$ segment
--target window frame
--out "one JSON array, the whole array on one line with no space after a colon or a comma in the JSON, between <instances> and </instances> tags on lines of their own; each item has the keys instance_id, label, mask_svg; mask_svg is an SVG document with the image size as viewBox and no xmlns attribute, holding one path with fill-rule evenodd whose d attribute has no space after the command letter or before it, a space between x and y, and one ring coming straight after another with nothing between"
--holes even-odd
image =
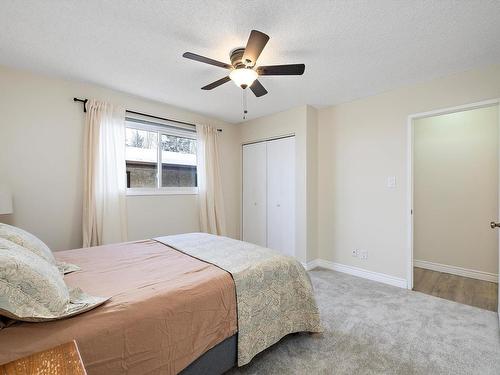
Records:
<instances>
[{"instance_id":1,"label":"window frame","mask_svg":"<svg viewBox=\"0 0 500 375\"><path fill-rule=\"evenodd\" d=\"M173 125L160 123L147 119L146 121L143 117L139 118L126 116L125 121L125 128L136 129L156 133L158 138L157 139L157 185L155 188L151 187L135 188L127 188L126 192L127 196L139 196L162 195L198 195L198 187L162 187L162 171L161 146L161 139L162 135L167 135L192 139L196 141L196 131L187 128L183 128ZM197 170L197 179L198 177L198 168ZM125 163L128 161L125 158Z\"/></svg>"}]
</instances>

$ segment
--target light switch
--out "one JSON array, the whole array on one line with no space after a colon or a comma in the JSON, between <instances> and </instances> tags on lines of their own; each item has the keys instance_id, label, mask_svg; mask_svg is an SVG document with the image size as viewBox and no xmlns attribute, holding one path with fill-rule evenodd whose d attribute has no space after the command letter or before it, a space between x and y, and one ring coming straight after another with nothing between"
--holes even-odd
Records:
<instances>
[{"instance_id":1,"label":"light switch","mask_svg":"<svg viewBox=\"0 0 500 375\"><path fill-rule=\"evenodd\" d=\"M396 188L396 176L391 176L387 177L387 187L392 189Z\"/></svg>"}]
</instances>

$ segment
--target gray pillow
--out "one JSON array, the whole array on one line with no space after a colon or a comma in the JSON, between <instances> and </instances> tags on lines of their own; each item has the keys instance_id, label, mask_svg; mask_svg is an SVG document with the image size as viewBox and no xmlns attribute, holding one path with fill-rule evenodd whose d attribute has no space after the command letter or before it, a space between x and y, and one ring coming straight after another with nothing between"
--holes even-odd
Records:
<instances>
[{"instance_id":1,"label":"gray pillow","mask_svg":"<svg viewBox=\"0 0 500 375\"><path fill-rule=\"evenodd\" d=\"M79 288L69 289L64 282L61 274L55 266L33 252L5 239L0 239L0 315L13 319L32 322L59 319L64 318L90 310L103 303L110 298L95 297L89 296L82 292Z\"/></svg>"},{"instance_id":2,"label":"gray pillow","mask_svg":"<svg viewBox=\"0 0 500 375\"><path fill-rule=\"evenodd\" d=\"M62 274L67 274L81 269L79 267L69 263L61 262L57 262L48 246L38 238L32 234L20 228L1 223L0 224L0 237L15 243L31 251L44 259L51 264L56 265Z\"/></svg>"}]
</instances>

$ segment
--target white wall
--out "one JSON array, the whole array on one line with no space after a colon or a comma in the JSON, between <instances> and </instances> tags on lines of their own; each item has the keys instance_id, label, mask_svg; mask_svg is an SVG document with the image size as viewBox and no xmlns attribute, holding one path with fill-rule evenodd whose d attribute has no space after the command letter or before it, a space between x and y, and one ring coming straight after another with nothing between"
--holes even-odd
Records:
<instances>
[{"instance_id":1,"label":"white wall","mask_svg":"<svg viewBox=\"0 0 500 375\"><path fill-rule=\"evenodd\" d=\"M491 273L498 274L498 232L490 228L489 221L497 221L498 214L499 142L499 116L498 105L495 106L414 120L414 160L414 259Z\"/></svg>"},{"instance_id":2,"label":"white wall","mask_svg":"<svg viewBox=\"0 0 500 375\"><path fill-rule=\"evenodd\" d=\"M316 180L314 176L315 170L308 161L308 154L316 155L312 150L316 140L316 130L317 126L316 109L305 105L282 112L248 121L239 125L240 133L240 144L257 141L291 134L295 134L296 155L296 255L300 261L311 260L315 250L307 248L315 245L314 238L308 238L308 231L314 232L315 219L308 219L308 212L314 214L316 200L308 198L315 196ZM308 164L310 168L309 175L312 175L313 182L308 182Z\"/></svg>"},{"instance_id":3,"label":"white wall","mask_svg":"<svg viewBox=\"0 0 500 375\"><path fill-rule=\"evenodd\" d=\"M14 191L15 214L8 221L32 231L58 250L81 246L81 158L83 119L81 105L72 102L72 97L92 97L122 104L128 109L191 122L206 121L224 129L221 139L223 185L229 234L239 237L241 185L241 143L293 133L297 136L297 229L298 258L303 261L319 258L405 278L408 241L407 226L407 116L412 114L500 97L500 65L463 73L355 101L318 110L308 106L303 106L234 126L205 118L181 109L93 85L56 79L0 67L0 181L9 185ZM198 230L198 221L195 196L162 196L158 197L128 197L130 239L144 238L169 233ZM369 250L368 260L351 257L351 250L355 248ZM396 176L399 182L395 190L385 187L387 176Z\"/></svg>"},{"instance_id":4,"label":"white wall","mask_svg":"<svg viewBox=\"0 0 500 375\"><path fill-rule=\"evenodd\" d=\"M0 181L8 185L14 192L14 215L2 219L34 233L55 250L81 247L82 165L82 145L84 116L81 104L73 102L73 97L95 98L122 105L128 109L187 122L205 122L223 129L220 140L223 184L228 232L232 237L239 237L239 143L238 130L235 126L201 116L169 105L140 98L94 85L37 75L0 66ZM198 230L198 213L195 195L166 195L150 197L128 196L127 201L128 206L129 236L131 240L161 235Z\"/></svg>"},{"instance_id":5,"label":"white wall","mask_svg":"<svg viewBox=\"0 0 500 375\"><path fill-rule=\"evenodd\" d=\"M405 87L375 96L319 110L318 141L319 152L318 181L319 257L328 260L406 279L408 238L407 183L407 117L412 114L500 97L500 65L474 70L409 87ZM368 251L368 260L351 257L352 249L363 249ZM387 176L397 176L397 187L391 190L386 187Z\"/></svg>"}]
</instances>

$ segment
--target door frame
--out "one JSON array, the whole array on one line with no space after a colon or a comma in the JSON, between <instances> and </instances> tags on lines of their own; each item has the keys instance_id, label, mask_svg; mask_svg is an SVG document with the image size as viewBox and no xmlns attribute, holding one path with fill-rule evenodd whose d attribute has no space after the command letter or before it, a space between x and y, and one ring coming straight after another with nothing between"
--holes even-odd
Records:
<instances>
[{"instance_id":1,"label":"door frame","mask_svg":"<svg viewBox=\"0 0 500 375\"><path fill-rule=\"evenodd\" d=\"M466 111L499 105L499 115L498 122L500 130L500 98L492 99L463 105L434 110L426 112L417 113L409 115L407 119L407 182L408 186L407 193L407 211L408 233L407 260L407 289L413 289L413 265L414 261L413 257L414 233L413 207L414 201L414 125L414 121L418 119ZM498 154L500 164L500 151ZM500 181L499 188L500 190ZM500 247L500 239L499 244Z\"/></svg>"}]
</instances>

